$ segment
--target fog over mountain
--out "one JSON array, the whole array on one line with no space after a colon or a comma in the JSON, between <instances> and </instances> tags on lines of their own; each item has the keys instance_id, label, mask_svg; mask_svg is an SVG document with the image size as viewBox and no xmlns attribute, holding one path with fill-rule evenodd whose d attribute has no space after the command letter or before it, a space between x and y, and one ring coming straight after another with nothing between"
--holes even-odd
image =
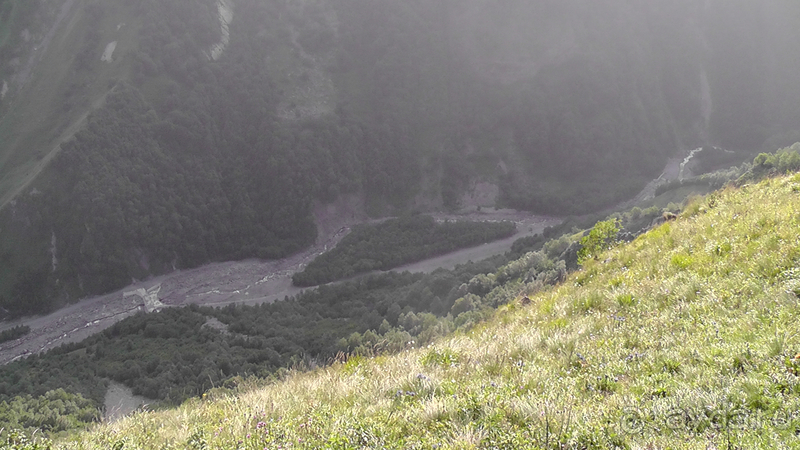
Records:
<instances>
[{"instance_id":1,"label":"fog over mountain","mask_svg":"<svg viewBox=\"0 0 800 450\"><path fill-rule=\"evenodd\" d=\"M13 313L41 312L90 294L110 291L147 276L222 260L282 257L309 246L317 234L311 207L348 196L357 198L371 217L482 206L508 207L553 215L582 214L631 198L661 172L668 158L701 145L716 145L742 154L774 149L800 140L800 3L790 0L647 0L540 0L0 0L0 306Z\"/></svg>"}]
</instances>

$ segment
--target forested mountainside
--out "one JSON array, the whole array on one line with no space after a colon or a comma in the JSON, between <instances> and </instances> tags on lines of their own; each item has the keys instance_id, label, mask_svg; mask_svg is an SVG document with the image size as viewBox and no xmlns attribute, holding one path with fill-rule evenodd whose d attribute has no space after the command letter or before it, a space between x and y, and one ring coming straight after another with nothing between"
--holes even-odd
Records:
<instances>
[{"instance_id":1,"label":"forested mountainside","mask_svg":"<svg viewBox=\"0 0 800 450\"><path fill-rule=\"evenodd\" d=\"M42 311L89 294L111 290L138 278L216 260L281 257L311 244L316 234L310 205L348 193L361 194L370 215L458 207L476 183L495 185L499 195L490 203L551 214L581 213L633 196L676 150L708 143L739 150L773 149L797 140L800 92L799 6L791 0L630 2L619 0L520 1L456 0L169 0L0 0L0 259L0 306L14 313Z\"/></svg>"}]
</instances>

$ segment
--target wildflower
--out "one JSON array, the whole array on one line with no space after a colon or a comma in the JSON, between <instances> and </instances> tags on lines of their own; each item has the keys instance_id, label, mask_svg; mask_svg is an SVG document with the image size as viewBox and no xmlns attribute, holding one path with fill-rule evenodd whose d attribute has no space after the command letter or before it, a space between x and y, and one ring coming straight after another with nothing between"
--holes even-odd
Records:
<instances>
[{"instance_id":1,"label":"wildflower","mask_svg":"<svg viewBox=\"0 0 800 450\"><path fill-rule=\"evenodd\" d=\"M259 421L256 426L257 429L260 429L265 427L266 425L266 423L262 421Z\"/></svg>"}]
</instances>

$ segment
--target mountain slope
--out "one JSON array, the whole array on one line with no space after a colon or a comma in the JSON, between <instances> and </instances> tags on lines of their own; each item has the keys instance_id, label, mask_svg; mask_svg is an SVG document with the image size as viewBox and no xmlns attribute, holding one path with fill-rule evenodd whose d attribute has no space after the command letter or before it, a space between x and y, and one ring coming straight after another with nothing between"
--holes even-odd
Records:
<instances>
[{"instance_id":1,"label":"mountain slope","mask_svg":"<svg viewBox=\"0 0 800 450\"><path fill-rule=\"evenodd\" d=\"M6 15L0 15L0 25L6 32L5 39L0 39L0 77L7 90L0 100L0 131L4 136L0 149L0 206L4 206L21 192L41 171L58 151L61 143L71 137L85 125L86 116L101 105L104 98L116 81L129 75L131 61L119 58L115 61L101 61L102 50L111 42L122 42L115 54L123 53L136 46L137 25L134 12L123 4L109 4L101 6L71 0L55 2L4 0L0 5L0 9L7 11Z\"/></svg>"},{"instance_id":2,"label":"mountain slope","mask_svg":"<svg viewBox=\"0 0 800 450\"><path fill-rule=\"evenodd\" d=\"M141 414L63 440L66 448L152 448L167 445L231 448L297 447L302 448L556 448L564 444L578 448L641 447L702 448L736 445L746 448L776 448L796 438L800 365L794 356L800 346L797 320L800 247L800 176L794 175L718 192L689 205L676 222L668 222L627 244L608 251L569 277L561 286L504 308L491 323L430 346L376 359L353 358L313 372L292 374L284 381L247 388L232 396L219 393L186 404L176 410Z\"/></svg>"},{"instance_id":3,"label":"mountain slope","mask_svg":"<svg viewBox=\"0 0 800 450\"><path fill-rule=\"evenodd\" d=\"M583 214L634 196L648 180L657 176L668 156L685 147L714 142L744 152L795 142L800 94L797 5L787 0L761 2L685 0L632 5L620 0L598 3L586 0L532 2L343 0L268 2L258 0L88 1L0 1L0 78L11 84L0 102L0 186L0 306L13 314L37 313L153 275L219 260L282 257L309 245L316 236L310 205L354 193L363 197L367 213L377 216L417 210L454 209L474 203L476 185L490 193L483 206L501 205L551 214Z\"/></svg>"}]
</instances>

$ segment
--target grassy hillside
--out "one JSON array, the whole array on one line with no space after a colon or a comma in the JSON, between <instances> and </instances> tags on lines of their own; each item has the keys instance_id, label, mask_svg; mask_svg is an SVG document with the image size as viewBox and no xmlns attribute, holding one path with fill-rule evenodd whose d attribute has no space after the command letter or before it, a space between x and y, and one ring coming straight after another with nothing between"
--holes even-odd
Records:
<instances>
[{"instance_id":1,"label":"grassy hillside","mask_svg":"<svg viewBox=\"0 0 800 450\"><path fill-rule=\"evenodd\" d=\"M797 317L800 288L800 176L794 175L721 191L689 205L676 222L670 222L591 261L559 286L532 297L530 302L518 300L501 309L493 321L427 347L407 350L399 355L369 359L355 357L308 373L292 373L283 381L271 384L247 383L234 396L217 391L174 410L140 414L60 441L65 448L496 448L556 448L565 443L578 448L709 448L776 448L796 441L800 365L795 357L800 345Z\"/></svg>"}]
</instances>

